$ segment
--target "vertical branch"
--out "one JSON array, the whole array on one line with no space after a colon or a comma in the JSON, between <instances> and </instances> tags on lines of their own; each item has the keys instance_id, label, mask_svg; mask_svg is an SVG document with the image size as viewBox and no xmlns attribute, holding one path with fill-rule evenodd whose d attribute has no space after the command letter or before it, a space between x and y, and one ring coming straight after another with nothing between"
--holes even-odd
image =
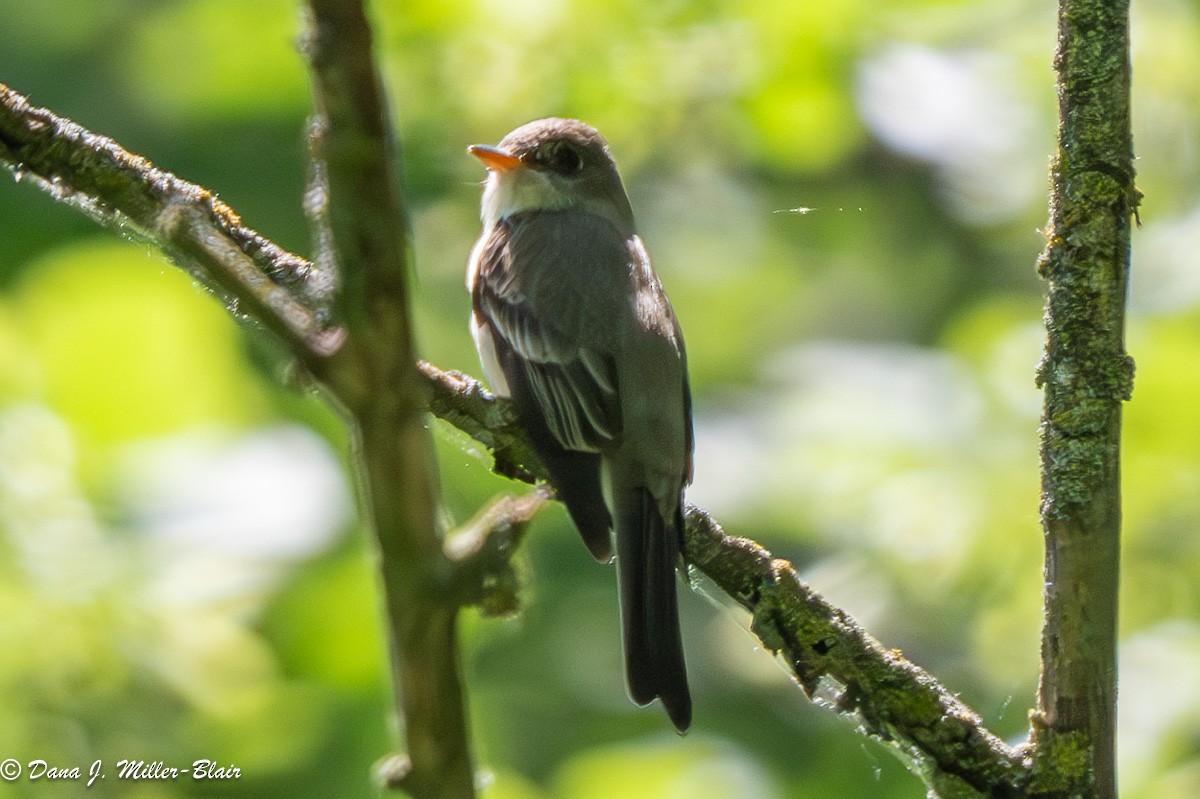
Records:
<instances>
[{"instance_id":1,"label":"vertical branch","mask_svg":"<svg viewBox=\"0 0 1200 799\"><path fill-rule=\"evenodd\" d=\"M1046 792L1083 789L1100 799L1116 796L1114 756L1116 677L1116 637L1120 515L1119 455L1121 404L1131 393L1133 365L1124 348L1124 317L1132 215L1136 207L1130 125L1130 81L1127 0L1060 0L1058 47L1055 62L1059 103L1058 149L1053 167L1048 242L1038 268L1048 283L1046 349L1038 374L1045 393L1041 437L1042 469L1042 517L1046 549L1042 669L1033 740L1039 787Z\"/></svg>"},{"instance_id":2,"label":"vertical branch","mask_svg":"<svg viewBox=\"0 0 1200 799\"><path fill-rule=\"evenodd\" d=\"M404 722L408 761L401 770L392 769L391 781L419 799L469 799L475 793L456 637L457 607L447 586L451 569L442 549L436 521L437 489L430 436L423 422L425 394L416 370L407 280L410 269L407 216L393 158L396 148L372 54L370 31L361 0L308 0L309 28L304 48L311 64L319 117L313 127L313 147L326 169L315 177L310 193L328 191L327 202L310 195L309 210L317 218L318 238L330 245L340 267L340 291L334 307L348 330L346 367L334 374L330 387L354 421L358 435L360 480L368 516L377 537L388 618L397 708ZM329 235L320 236L326 212Z\"/></svg>"}]
</instances>

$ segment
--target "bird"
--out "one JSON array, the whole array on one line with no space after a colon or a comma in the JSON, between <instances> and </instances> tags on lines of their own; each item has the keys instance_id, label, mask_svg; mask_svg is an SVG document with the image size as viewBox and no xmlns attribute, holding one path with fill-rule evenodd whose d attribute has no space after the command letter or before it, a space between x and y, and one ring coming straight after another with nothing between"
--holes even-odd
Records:
<instances>
[{"instance_id":1,"label":"bird","mask_svg":"<svg viewBox=\"0 0 1200 799\"><path fill-rule=\"evenodd\" d=\"M481 202L482 231L468 261L467 286L473 303L470 324L484 376L495 394L511 399L519 421L589 551L600 563L611 561L615 552L627 692L634 703L644 706L658 699L681 735L691 724L692 708L679 620L675 570L682 557L683 494L692 477L694 443L691 398L683 337L674 312L636 228L632 209L606 139L593 127L574 119L546 118L516 128L495 145L471 145L467 150L488 169Z\"/></svg>"}]
</instances>

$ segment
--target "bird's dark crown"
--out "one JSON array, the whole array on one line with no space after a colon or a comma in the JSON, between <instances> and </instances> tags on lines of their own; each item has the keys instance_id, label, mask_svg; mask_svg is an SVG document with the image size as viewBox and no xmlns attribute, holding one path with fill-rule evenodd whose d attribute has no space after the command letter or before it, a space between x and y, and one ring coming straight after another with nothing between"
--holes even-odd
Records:
<instances>
[{"instance_id":1,"label":"bird's dark crown","mask_svg":"<svg viewBox=\"0 0 1200 799\"><path fill-rule=\"evenodd\" d=\"M547 118L533 121L515 129L502 139L498 147L519 157L532 152L551 141L565 141L584 150L598 152L610 157L607 142L597 129L578 120L561 118Z\"/></svg>"},{"instance_id":2,"label":"bird's dark crown","mask_svg":"<svg viewBox=\"0 0 1200 799\"><path fill-rule=\"evenodd\" d=\"M511 132L499 143L498 147L516 157L531 168L556 173L566 178L576 178L585 172L616 177L615 163L604 137L594 128L578 120L559 118L545 118L528 123Z\"/></svg>"}]
</instances>

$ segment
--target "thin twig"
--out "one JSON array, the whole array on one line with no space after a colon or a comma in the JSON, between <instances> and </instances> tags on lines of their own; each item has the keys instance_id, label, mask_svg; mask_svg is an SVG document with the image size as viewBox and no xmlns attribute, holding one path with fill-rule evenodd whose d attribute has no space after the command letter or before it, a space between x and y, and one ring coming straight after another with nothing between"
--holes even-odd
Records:
<instances>
[{"instance_id":1,"label":"thin twig","mask_svg":"<svg viewBox=\"0 0 1200 799\"><path fill-rule=\"evenodd\" d=\"M547 488L542 487L535 492L519 496L502 496L483 508L474 518L447 537L444 548L448 557L455 566L451 592L460 605L477 605L486 616L510 616L519 610L519 587L511 559L519 547L529 523L552 494Z\"/></svg>"}]
</instances>

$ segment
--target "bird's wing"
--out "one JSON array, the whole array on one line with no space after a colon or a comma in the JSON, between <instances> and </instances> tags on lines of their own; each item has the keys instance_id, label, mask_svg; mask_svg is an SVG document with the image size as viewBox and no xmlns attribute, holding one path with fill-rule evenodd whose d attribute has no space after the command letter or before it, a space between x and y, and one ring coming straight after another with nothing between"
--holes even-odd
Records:
<instances>
[{"instance_id":1,"label":"bird's wing","mask_svg":"<svg viewBox=\"0 0 1200 799\"><path fill-rule=\"evenodd\" d=\"M512 216L492 227L480 249L472 294L476 321L489 327L510 387L525 386L531 396L513 398L536 406L558 446L571 451L596 452L621 435L622 423L610 332L623 308L628 308L628 255L622 238L607 221L585 214L567 212L539 212Z\"/></svg>"},{"instance_id":2,"label":"bird's wing","mask_svg":"<svg viewBox=\"0 0 1200 799\"><path fill-rule=\"evenodd\" d=\"M651 266L649 257L639 236L633 235L627 242L635 317L643 333L632 347L636 354L631 360L641 369L650 364L650 373L632 378L645 389L659 394L655 408L666 409L668 424L652 426L653 435L661 442L671 442L659 448L659 454L666 458L682 457L683 484L691 484L694 441L692 422L692 403L687 373L686 352L680 326L659 280ZM682 430L672 428L671 422L682 424ZM679 399L680 405L673 405L672 393ZM673 472L676 464L671 464L666 471ZM660 495L666 500L671 492L664 492Z\"/></svg>"}]
</instances>

